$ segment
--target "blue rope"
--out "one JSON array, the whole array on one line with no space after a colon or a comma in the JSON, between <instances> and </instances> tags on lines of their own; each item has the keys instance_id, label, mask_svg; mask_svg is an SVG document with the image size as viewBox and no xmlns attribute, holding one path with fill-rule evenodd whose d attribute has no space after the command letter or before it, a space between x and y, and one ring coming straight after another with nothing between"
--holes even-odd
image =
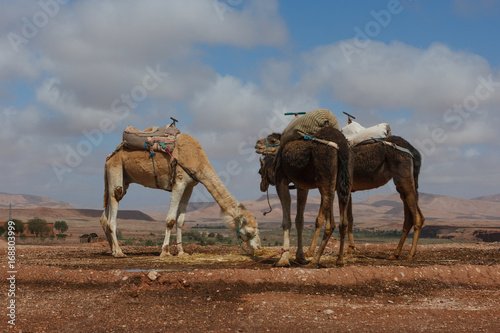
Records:
<instances>
[{"instance_id":1,"label":"blue rope","mask_svg":"<svg viewBox=\"0 0 500 333\"><path fill-rule=\"evenodd\" d=\"M279 146L280 145L279 143L270 145L268 142L267 137L265 138L266 144L266 155L268 152L268 148L271 147Z\"/></svg>"},{"instance_id":2,"label":"blue rope","mask_svg":"<svg viewBox=\"0 0 500 333\"><path fill-rule=\"evenodd\" d=\"M239 225L236 230L237 236L238 241L240 246L244 251L244 252L248 254L247 250L243 247L241 240L240 233L241 233L240 228L242 222L241 221L241 217L239 217Z\"/></svg>"}]
</instances>

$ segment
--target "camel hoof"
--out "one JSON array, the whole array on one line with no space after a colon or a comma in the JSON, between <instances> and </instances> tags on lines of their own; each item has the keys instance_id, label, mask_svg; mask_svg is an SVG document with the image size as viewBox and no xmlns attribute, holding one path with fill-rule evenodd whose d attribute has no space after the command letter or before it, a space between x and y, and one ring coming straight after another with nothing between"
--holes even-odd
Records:
<instances>
[{"instance_id":1,"label":"camel hoof","mask_svg":"<svg viewBox=\"0 0 500 333\"><path fill-rule=\"evenodd\" d=\"M411 261L413 261L413 256L412 255L408 255L406 258L406 260Z\"/></svg>"},{"instance_id":2,"label":"camel hoof","mask_svg":"<svg viewBox=\"0 0 500 333\"><path fill-rule=\"evenodd\" d=\"M309 264L312 261L308 260L304 259L306 258L296 258L295 261L296 262L301 265L305 266Z\"/></svg>"},{"instance_id":3,"label":"camel hoof","mask_svg":"<svg viewBox=\"0 0 500 333\"><path fill-rule=\"evenodd\" d=\"M315 268L319 268L322 266L319 263L313 260L309 262L306 266L308 268L312 268L317 269Z\"/></svg>"},{"instance_id":4,"label":"camel hoof","mask_svg":"<svg viewBox=\"0 0 500 333\"><path fill-rule=\"evenodd\" d=\"M308 264L305 266L308 268L320 269L321 268L326 268L326 266L319 263L320 262L315 262L314 260L312 261Z\"/></svg>"},{"instance_id":5,"label":"camel hoof","mask_svg":"<svg viewBox=\"0 0 500 333\"><path fill-rule=\"evenodd\" d=\"M115 252L117 253L113 253L113 257L118 258L125 258L128 256L126 255L122 252Z\"/></svg>"},{"instance_id":6,"label":"camel hoof","mask_svg":"<svg viewBox=\"0 0 500 333\"><path fill-rule=\"evenodd\" d=\"M336 262L336 266L341 267L345 266L345 264L343 260L338 259Z\"/></svg>"},{"instance_id":7,"label":"camel hoof","mask_svg":"<svg viewBox=\"0 0 500 333\"><path fill-rule=\"evenodd\" d=\"M394 255L390 255L388 259L391 260L397 260L398 258L398 256L396 256L393 254Z\"/></svg>"},{"instance_id":8,"label":"camel hoof","mask_svg":"<svg viewBox=\"0 0 500 333\"><path fill-rule=\"evenodd\" d=\"M288 259L285 260L281 259L273 266L278 267L290 267L290 263Z\"/></svg>"},{"instance_id":9,"label":"camel hoof","mask_svg":"<svg viewBox=\"0 0 500 333\"><path fill-rule=\"evenodd\" d=\"M161 252L160 257L163 258L173 256L168 252Z\"/></svg>"},{"instance_id":10,"label":"camel hoof","mask_svg":"<svg viewBox=\"0 0 500 333\"><path fill-rule=\"evenodd\" d=\"M189 256L189 254L182 251L183 252L179 252L177 255L178 257L182 257Z\"/></svg>"},{"instance_id":11,"label":"camel hoof","mask_svg":"<svg viewBox=\"0 0 500 333\"><path fill-rule=\"evenodd\" d=\"M311 260L307 265L304 265L308 268L318 268L318 267L317 263L313 263Z\"/></svg>"}]
</instances>

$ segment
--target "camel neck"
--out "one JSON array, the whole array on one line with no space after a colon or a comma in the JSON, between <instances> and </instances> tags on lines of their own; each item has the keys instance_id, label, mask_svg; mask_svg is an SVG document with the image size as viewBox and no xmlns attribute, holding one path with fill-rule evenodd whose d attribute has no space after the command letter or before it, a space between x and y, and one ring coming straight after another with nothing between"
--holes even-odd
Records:
<instances>
[{"instance_id":1,"label":"camel neck","mask_svg":"<svg viewBox=\"0 0 500 333\"><path fill-rule=\"evenodd\" d=\"M238 203L229 193L219 178L211 165L209 160L199 142L191 136L187 134L178 134L176 142L176 147L173 154L176 158L178 162L187 173L197 181L201 182L219 205L223 213L229 214L232 216L237 216L237 211Z\"/></svg>"},{"instance_id":2,"label":"camel neck","mask_svg":"<svg viewBox=\"0 0 500 333\"><path fill-rule=\"evenodd\" d=\"M200 182L204 185L217 203L220 207L222 212L230 214L232 216L237 216L238 201L233 197L231 195L225 187L214 171L211 172L205 173L199 177Z\"/></svg>"}]
</instances>

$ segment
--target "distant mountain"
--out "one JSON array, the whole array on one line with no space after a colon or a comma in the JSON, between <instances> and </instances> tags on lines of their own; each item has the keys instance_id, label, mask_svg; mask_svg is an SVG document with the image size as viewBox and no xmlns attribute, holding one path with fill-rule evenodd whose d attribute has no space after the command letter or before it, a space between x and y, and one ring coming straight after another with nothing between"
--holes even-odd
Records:
<instances>
[{"instance_id":1,"label":"distant mountain","mask_svg":"<svg viewBox=\"0 0 500 333\"><path fill-rule=\"evenodd\" d=\"M83 220L92 219L99 220L104 210L90 209L58 208L39 207L34 208L12 208L11 214L13 218L19 219L26 222L29 219L36 217L44 218L50 222L60 219L76 219ZM132 220L155 221L153 217L138 210L119 210L117 216L118 219ZM0 220L7 220L9 213L9 208L0 208Z\"/></svg>"},{"instance_id":2,"label":"distant mountain","mask_svg":"<svg viewBox=\"0 0 500 333\"><path fill-rule=\"evenodd\" d=\"M471 200L474 200L488 201L493 202L500 202L500 194L495 194L497 195L493 195L478 197Z\"/></svg>"},{"instance_id":3,"label":"distant mountain","mask_svg":"<svg viewBox=\"0 0 500 333\"><path fill-rule=\"evenodd\" d=\"M419 201L420 207L426 219L426 226L435 223L442 223L466 226L480 225L500 227L500 195L486 196L473 199L465 199L424 193L420 193ZM13 216L33 217L96 219L100 218L103 209L74 209L68 202L54 201L47 197L22 194L12 194L0 193L0 216L5 220L8 216L8 205L12 203ZM363 201L353 203L353 213L356 227L369 227L394 228L394 224L402 225L404 217L404 208L398 193L384 195L375 195ZM260 224L268 224L279 225L282 221L282 210L278 195L269 195L269 202L266 194L256 199L242 202L246 208L254 214ZM199 224L210 223L221 224L220 213L220 208L216 202L190 202L187 209L186 222ZM168 205L155 207L143 207L139 210L118 210L118 218L151 221L164 221L168 209ZM314 224L319 210L321 197L317 195L308 197L305 215L305 222L309 225ZM296 193L292 190L292 222L295 218L296 208ZM334 206L335 222L339 221L339 212L337 200L335 198ZM263 213L270 211L269 204L273 211L264 216Z\"/></svg>"},{"instance_id":4,"label":"distant mountain","mask_svg":"<svg viewBox=\"0 0 500 333\"><path fill-rule=\"evenodd\" d=\"M426 219L426 223L434 221L453 223L457 223L487 221L500 221L500 202L489 201L485 200L473 200L444 196L424 193L420 193L419 198L419 205ZM404 209L398 193L393 194L373 196L353 206L353 210L356 220L356 214L362 219L382 220L391 218L390 216L399 216L404 217ZM370 216L363 216L368 212Z\"/></svg>"},{"instance_id":5,"label":"distant mountain","mask_svg":"<svg viewBox=\"0 0 500 333\"><path fill-rule=\"evenodd\" d=\"M0 193L0 207L9 208L10 203L12 206L12 208L33 208L40 207L61 208L68 209L73 208L71 204L61 201L54 201L50 198L45 196L41 196L24 194L18 194Z\"/></svg>"},{"instance_id":6,"label":"distant mountain","mask_svg":"<svg viewBox=\"0 0 500 333\"><path fill-rule=\"evenodd\" d=\"M0 193L0 220L6 220L9 215L9 205L12 204L12 218L18 218L22 220L26 220L35 217L45 218L49 220L63 218L86 219L100 218L103 211L102 209L76 209L69 203L61 201L53 201L50 197L24 194L18 194ZM148 215L138 210L119 210L117 217L121 219L130 219L137 220L154 221L155 219Z\"/></svg>"}]
</instances>

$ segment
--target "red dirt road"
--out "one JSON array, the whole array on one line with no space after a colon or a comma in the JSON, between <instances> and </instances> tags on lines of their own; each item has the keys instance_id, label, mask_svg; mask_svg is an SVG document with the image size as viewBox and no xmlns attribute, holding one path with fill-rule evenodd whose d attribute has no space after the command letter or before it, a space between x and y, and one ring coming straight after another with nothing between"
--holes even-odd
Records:
<instances>
[{"instance_id":1,"label":"red dirt road","mask_svg":"<svg viewBox=\"0 0 500 333\"><path fill-rule=\"evenodd\" d=\"M358 244L358 252L347 260L345 267L335 267L335 244L329 248L321 263L327 268L313 269L297 266L289 268L273 268L274 258L255 263L277 252L278 248L267 248L261 257L249 257L239 247L188 246L184 248L191 256L160 259L157 247L123 247L129 258L113 259L104 244L95 244L70 244L63 246L36 246L18 245L16 249L16 264L15 327L9 324L7 314L7 259L1 265L3 315L0 324L0 331L23 332L267 332L497 332L500 325L500 245L496 243L433 245L420 245L417 257L412 261L386 259L395 245ZM7 258L6 249L2 245L3 258Z\"/></svg>"}]
</instances>

